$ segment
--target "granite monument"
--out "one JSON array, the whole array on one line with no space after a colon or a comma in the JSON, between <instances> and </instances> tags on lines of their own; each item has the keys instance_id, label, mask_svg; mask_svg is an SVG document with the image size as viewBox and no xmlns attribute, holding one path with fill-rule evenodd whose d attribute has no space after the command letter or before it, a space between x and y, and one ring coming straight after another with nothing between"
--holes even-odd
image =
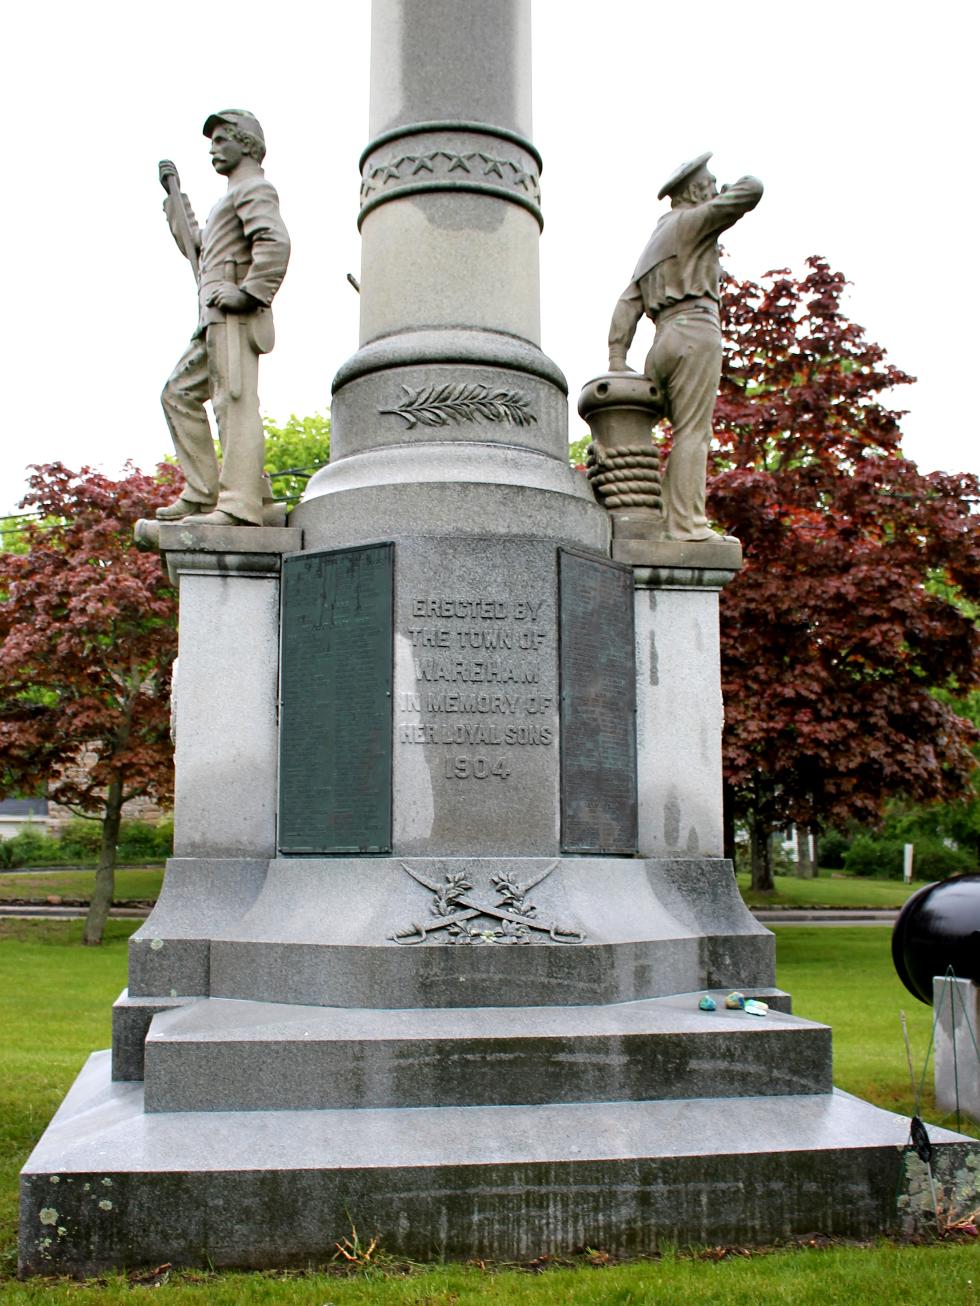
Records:
<instances>
[{"instance_id":1,"label":"granite monument","mask_svg":"<svg viewBox=\"0 0 980 1306\"><path fill-rule=\"evenodd\" d=\"M21 1270L31 1274L142 1264L301 1265L329 1259L353 1222L403 1256L525 1258L589 1245L636 1253L670 1242L767 1241L804 1232L870 1234L895 1226L907 1163L908 1122L832 1090L829 1028L794 1016L774 980L773 938L743 906L722 843L718 593L739 567L738 543L658 540L622 532L568 460L567 382L537 340L541 160L530 138L530 7L527 0L373 0L370 140L361 158L361 343L333 380L333 449L284 528L161 521L157 544L181 591L174 849L157 907L130 939L129 984L113 1008L113 1050L92 1055L21 1174ZM967 1141L936 1130L935 1151L949 1168L965 1167ZM769 1003L765 1017L724 1007L731 988Z\"/></svg>"}]
</instances>

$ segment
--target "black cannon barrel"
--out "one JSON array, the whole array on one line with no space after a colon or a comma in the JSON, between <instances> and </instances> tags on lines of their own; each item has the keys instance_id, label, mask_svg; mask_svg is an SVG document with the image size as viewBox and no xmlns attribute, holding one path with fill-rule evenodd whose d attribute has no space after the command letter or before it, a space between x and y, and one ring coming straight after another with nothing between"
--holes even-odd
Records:
<instances>
[{"instance_id":1,"label":"black cannon barrel","mask_svg":"<svg viewBox=\"0 0 980 1306\"><path fill-rule=\"evenodd\" d=\"M892 938L892 957L897 972L905 987L922 1002L933 1005L933 976L943 976L951 966L957 977L980 983L980 872L956 876L925 886L907 900L895 922Z\"/></svg>"}]
</instances>

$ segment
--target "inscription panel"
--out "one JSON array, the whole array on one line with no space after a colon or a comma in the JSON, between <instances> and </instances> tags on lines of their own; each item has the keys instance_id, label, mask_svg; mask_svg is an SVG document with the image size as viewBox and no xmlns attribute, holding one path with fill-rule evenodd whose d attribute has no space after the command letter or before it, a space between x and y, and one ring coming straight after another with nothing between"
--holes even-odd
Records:
<instances>
[{"instance_id":1,"label":"inscription panel","mask_svg":"<svg viewBox=\"0 0 980 1306\"><path fill-rule=\"evenodd\" d=\"M547 747L554 744L556 732L549 718L555 707L555 694L542 691L540 653L555 642L553 628L541 626L544 598L448 597L432 593L410 600L411 622L405 632L412 651L415 689L399 693L397 735L398 743L426 743L471 748ZM507 779L514 773L509 758L445 754L444 769L446 779Z\"/></svg>"},{"instance_id":2,"label":"inscription panel","mask_svg":"<svg viewBox=\"0 0 980 1306\"><path fill-rule=\"evenodd\" d=\"M383 545L297 556L284 559L281 636L279 849L288 856L391 851L392 780L391 776L393 545Z\"/></svg>"},{"instance_id":3,"label":"inscription panel","mask_svg":"<svg viewBox=\"0 0 980 1306\"><path fill-rule=\"evenodd\" d=\"M563 852L633 855L637 849L637 777L636 772L635 667L632 570L628 567L559 549L561 780L561 842Z\"/></svg>"},{"instance_id":4,"label":"inscription panel","mask_svg":"<svg viewBox=\"0 0 980 1306\"><path fill-rule=\"evenodd\" d=\"M399 552L397 597L395 714L396 847L415 852L461 853L558 851L557 591L554 550L533 541L470 540L419 542Z\"/></svg>"}]
</instances>

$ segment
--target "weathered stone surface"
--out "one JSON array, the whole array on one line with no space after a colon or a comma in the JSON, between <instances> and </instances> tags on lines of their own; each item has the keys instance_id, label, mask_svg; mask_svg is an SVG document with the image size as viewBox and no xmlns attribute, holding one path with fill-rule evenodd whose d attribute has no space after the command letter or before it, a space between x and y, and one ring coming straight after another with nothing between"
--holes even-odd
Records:
<instances>
[{"instance_id":1,"label":"weathered stone surface","mask_svg":"<svg viewBox=\"0 0 980 1306\"><path fill-rule=\"evenodd\" d=\"M539 336L538 216L534 213L537 159L530 141L530 11L520 0L498 0L490 11L478 0L418 6L403 0L380 0L373 10L370 131L373 138L362 156L363 180L361 344L396 331L432 326L493 328L535 341ZM463 163L450 173L448 160L427 156L446 145ZM467 182L467 188L445 189L449 182ZM464 142L475 134L480 139L470 146Z\"/></svg>"},{"instance_id":2,"label":"weathered stone surface","mask_svg":"<svg viewBox=\"0 0 980 1306\"><path fill-rule=\"evenodd\" d=\"M487 122L431 121L406 124L387 130L368 144L361 156L362 179L358 225L361 230L367 216L390 202L406 198L450 197L458 202L469 196L508 202L528 212L541 228L540 189L541 158L532 143L518 132ZM485 209L479 211L485 226L493 211Z\"/></svg>"},{"instance_id":3,"label":"weathered stone surface","mask_svg":"<svg viewBox=\"0 0 980 1306\"><path fill-rule=\"evenodd\" d=\"M144 1076L144 1044L152 1019L156 1014L186 1004L191 998L131 997L125 988L112 1007L112 1080L117 1081L143 1080Z\"/></svg>"},{"instance_id":4,"label":"weathered stone surface","mask_svg":"<svg viewBox=\"0 0 980 1306\"><path fill-rule=\"evenodd\" d=\"M622 858L365 858L279 859L271 863L261 893L243 914L215 933L210 948L210 995L274 1002L364 1007L428 1007L576 1005L627 1001L706 988L771 986L774 976L773 936L751 916L738 895L730 863L705 859L649 860ZM586 935L582 943L546 942L524 946L476 943L465 947L442 942L445 931L432 932L423 944L396 943L391 936L438 924L433 893L412 877L414 872L437 886L459 873L473 886L476 900L494 905L493 876L504 875L519 885L535 884L529 896L539 922ZM483 917L480 927L497 924Z\"/></svg>"},{"instance_id":5,"label":"weathered stone surface","mask_svg":"<svg viewBox=\"0 0 980 1306\"><path fill-rule=\"evenodd\" d=\"M290 522L306 530L306 547L325 548L428 535L527 535L607 552L610 528L583 481L568 468L566 386L560 371L539 349L539 156L529 140L530 8L523 0L464 0L420 6L401 0L380 0L373 14L371 137L362 157L360 349L338 372L334 384L332 462L312 479Z\"/></svg>"},{"instance_id":6,"label":"weathered stone surface","mask_svg":"<svg viewBox=\"0 0 980 1306\"><path fill-rule=\"evenodd\" d=\"M191 519L173 523L159 523L159 548L165 555L170 552L185 553L203 553L213 555L273 555L296 551L302 547L302 532L293 527L200 526ZM219 559L214 559L214 565L220 568L222 564Z\"/></svg>"},{"instance_id":7,"label":"weathered stone surface","mask_svg":"<svg viewBox=\"0 0 980 1306\"><path fill-rule=\"evenodd\" d=\"M183 556L180 573L179 661L174 688L175 760L174 850L178 857L267 857L275 853L278 737L276 701L279 629L279 574L257 575L226 574L211 561L216 556L197 551Z\"/></svg>"},{"instance_id":8,"label":"weathered stone surface","mask_svg":"<svg viewBox=\"0 0 980 1306\"><path fill-rule=\"evenodd\" d=\"M504 370L516 378L532 377L548 381L567 397L567 380L558 365L531 341L505 333L458 324L452 332L422 327L373 340L341 365L331 383L335 406L340 391L351 382L374 372L421 366L479 366ZM562 420L563 429L567 429L567 414Z\"/></svg>"},{"instance_id":9,"label":"weathered stone surface","mask_svg":"<svg viewBox=\"0 0 980 1306\"><path fill-rule=\"evenodd\" d=\"M422 441L441 445L494 444L521 448L567 462L567 397L552 380L485 364L477 365L451 360L437 365L421 360L359 376L337 392L331 414L339 433L339 442L331 441L332 464L366 449L414 444Z\"/></svg>"},{"instance_id":10,"label":"weathered stone surface","mask_svg":"<svg viewBox=\"0 0 980 1306\"><path fill-rule=\"evenodd\" d=\"M651 1252L671 1243L768 1242L801 1233L865 1236L896 1228L903 1194L908 1121L840 1093L775 1097L530 1106L184 1113L144 1113L142 1085L110 1083L107 1052L92 1056L22 1173L20 1266L25 1273L94 1273L111 1266L162 1263L258 1267L298 1265L328 1260L352 1224L378 1232L387 1251L420 1259L485 1257L520 1260L592 1244L620 1254ZM941 1184L977 1152L977 1144L939 1128L931 1129ZM738 1193L738 1200L717 1201L718 1193Z\"/></svg>"},{"instance_id":11,"label":"weathered stone surface","mask_svg":"<svg viewBox=\"0 0 980 1306\"><path fill-rule=\"evenodd\" d=\"M715 588L719 588L739 570L742 564L742 550L739 541L731 537L692 542L675 540L639 538L624 535L613 539L613 557L620 561L627 562L635 568L639 584L659 587L672 585L685 588L702 583L699 578L706 573L724 573L724 580L710 583Z\"/></svg>"},{"instance_id":12,"label":"weathered stone surface","mask_svg":"<svg viewBox=\"0 0 980 1306\"><path fill-rule=\"evenodd\" d=\"M628 1001L706 987L765 988L773 983L773 936L743 907L729 863L704 859L552 858L358 858L257 860L171 859L156 908L130 939L129 994L136 997L203 995L285 1002L373 1007L574 1004ZM441 885L447 875L464 874L483 903L497 903L492 877L502 875L522 886L534 882L530 898L540 920L586 934L579 944L546 943L521 947L493 945L448 946L437 931L423 946L399 945L389 937L420 922L434 925L433 896L409 871Z\"/></svg>"},{"instance_id":13,"label":"weathered stone surface","mask_svg":"<svg viewBox=\"0 0 980 1306\"><path fill-rule=\"evenodd\" d=\"M243 916L255 900L263 884L268 864L267 860L174 858L169 860L159 898L148 919L139 926L129 941L129 998L166 998L190 995L204 995L210 992L211 939Z\"/></svg>"},{"instance_id":14,"label":"weathered stone surface","mask_svg":"<svg viewBox=\"0 0 980 1306\"><path fill-rule=\"evenodd\" d=\"M479 328L503 331L537 342L540 336L538 252L539 224L534 214L508 200L488 195L433 194L397 199L368 214L362 225L361 285L377 287L370 296L361 296L361 340L364 344L403 328L410 321L451 329L460 323Z\"/></svg>"},{"instance_id":15,"label":"weathered stone surface","mask_svg":"<svg viewBox=\"0 0 980 1306\"><path fill-rule=\"evenodd\" d=\"M297 506L292 515L303 526L306 549L337 548L383 541L430 537L520 536L609 553L609 517L594 501L583 479L558 461L503 446L448 446L419 444L408 447L381 449L322 468L311 481L310 498Z\"/></svg>"},{"instance_id":16,"label":"weathered stone surface","mask_svg":"<svg viewBox=\"0 0 980 1306\"><path fill-rule=\"evenodd\" d=\"M269 482L263 478L264 433L260 416L257 386L259 356L272 350L275 340L271 304L289 265L290 240L279 211L278 194L264 177L265 138L259 121L248 111L225 110L208 116L202 133L211 140L210 156L214 169L227 180L227 191L212 208L204 228L199 228L172 161L164 160L159 164L159 178L167 194L163 208L179 251L188 259L198 287L198 323L190 341L164 388L161 401L185 482L177 501L156 511L162 521L195 514L202 522L259 526L266 520L263 501ZM220 469L205 405L209 400L215 417L222 454Z\"/></svg>"},{"instance_id":17,"label":"weathered stone surface","mask_svg":"<svg viewBox=\"0 0 980 1306\"><path fill-rule=\"evenodd\" d=\"M465 120L490 123L526 136L531 132L530 56L531 29L529 5L508 0L495 0L491 11L479 0L429 0L423 7L406 0L376 0L372 12L372 67L369 127L372 138L414 122Z\"/></svg>"},{"instance_id":18,"label":"weathered stone surface","mask_svg":"<svg viewBox=\"0 0 980 1306\"><path fill-rule=\"evenodd\" d=\"M505 848L510 855L558 854L558 789L559 785L557 553L553 545L536 541L491 539L407 541L396 549L394 720L394 852L405 856L490 854Z\"/></svg>"},{"instance_id":19,"label":"weathered stone surface","mask_svg":"<svg viewBox=\"0 0 980 1306\"><path fill-rule=\"evenodd\" d=\"M743 1011L718 1011L709 1018L689 993L664 998L605 1006L383 1010L292 1006L209 999L154 1017L146 1042L146 1109L153 1111L201 1111L494 1105L754 1096L830 1092L831 1086L830 1029L775 1011L764 1021L748 1019Z\"/></svg>"},{"instance_id":20,"label":"weathered stone surface","mask_svg":"<svg viewBox=\"0 0 980 1306\"><path fill-rule=\"evenodd\" d=\"M934 989L933 1006L936 1018L934 1077L937 1108L948 1113L957 1110L975 1121L980 1121L980 987L971 981L936 976L933 981Z\"/></svg>"},{"instance_id":21,"label":"weathered stone surface","mask_svg":"<svg viewBox=\"0 0 980 1306\"><path fill-rule=\"evenodd\" d=\"M721 695L717 589L664 590L638 587L635 592L639 838L640 853L649 856L719 857L723 855L722 758L723 703Z\"/></svg>"}]
</instances>

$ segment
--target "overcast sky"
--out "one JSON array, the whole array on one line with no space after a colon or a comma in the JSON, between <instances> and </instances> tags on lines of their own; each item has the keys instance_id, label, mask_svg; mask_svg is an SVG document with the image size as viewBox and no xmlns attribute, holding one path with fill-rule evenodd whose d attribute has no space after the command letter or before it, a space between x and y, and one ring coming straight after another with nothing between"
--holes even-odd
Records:
<instances>
[{"instance_id":1,"label":"overcast sky","mask_svg":"<svg viewBox=\"0 0 980 1306\"><path fill-rule=\"evenodd\" d=\"M678 162L710 148L720 182L752 171L767 184L763 202L726 239L729 269L745 278L822 253L853 282L847 309L918 383L894 398L907 408L905 450L926 470L980 471L974 380L976 372L976 12L970 5L824 1L819 7L778 3L534 0L534 139L543 156L542 345L567 374L573 401L585 380L603 370L609 315L662 208L655 193ZM117 471L127 457L148 468L171 448L157 397L195 322L195 288L162 219L157 160L172 157L201 219L225 186L211 169L201 126L210 110L248 106L260 116L268 141L267 173L278 189L295 252L276 304L277 346L260 373L263 410L278 420L328 409L331 376L357 346L357 297L344 278L359 267L357 159L367 139L369 0L234 4L37 3L7 12L2 87L6 166L2 222L10 310L3 317L5 439L0 444L0 511L20 499L27 462L55 460ZM640 326L632 360L640 367L653 328ZM573 408L571 436L583 433Z\"/></svg>"}]
</instances>

